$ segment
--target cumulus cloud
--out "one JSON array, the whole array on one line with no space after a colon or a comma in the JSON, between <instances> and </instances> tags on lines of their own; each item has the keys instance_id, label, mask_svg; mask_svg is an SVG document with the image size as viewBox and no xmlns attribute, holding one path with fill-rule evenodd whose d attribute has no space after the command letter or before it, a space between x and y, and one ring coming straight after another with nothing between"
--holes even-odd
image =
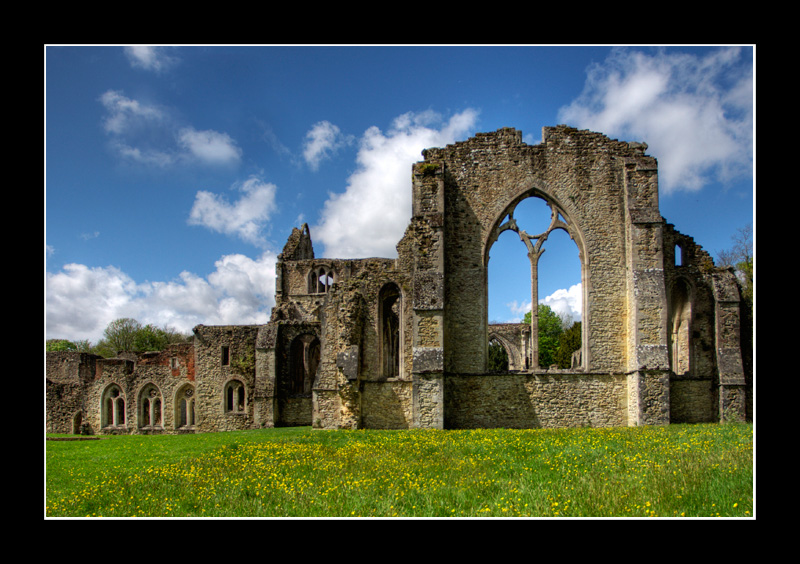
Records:
<instances>
[{"instance_id":1,"label":"cumulus cloud","mask_svg":"<svg viewBox=\"0 0 800 564\"><path fill-rule=\"evenodd\" d=\"M434 112L408 113L397 117L386 134L376 127L369 128L362 136L357 157L357 170L350 176L345 192L330 195L324 206L319 223L311 229L315 239L325 246L325 256L341 258L361 258L373 256L396 257L396 245L403 235L411 216L411 167L413 163L422 160L421 151L429 147L444 146L468 135L477 122L477 112L469 109L446 120Z\"/></svg>"},{"instance_id":2,"label":"cumulus cloud","mask_svg":"<svg viewBox=\"0 0 800 564\"><path fill-rule=\"evenodd\" d=\"M104 128L109 134L121 135L129 133L136 128L162 124L166 119L167 115L163 109L151 104L146 104L127 97L119 91L109 90L100 96L99 100L106 110L107 114L103 121Z\"/></svg>"},{"instance_id":3,"label":"cumulus cloud","mask_svg":"<svg viewBox=\"0 0 800 564\"><path fill-rule=\"evenodd\" d=\"M552 294L544 298L539 300L539 303L549 306L555 312L562 316L568 316L574 321L580 321L582 312L582 285L579 283L572 286L568 289L561 289L557 290Z\"/></svg>"},{"instance_id":4,"label":"cumulus cloud","mask_svg":"<svg viewBox=\"0 0 800 564\"><path fill-rule=\"evenodd\" d=\"M317 170L322 160L329 158L340 148L353 142L353 137L344 135L337 126L327 121L322 121L315 124L312 128L306 135L304 144L303 155L306 162L312 170Z\"/></svg>"},{"instance_id":5,"label":"cumulus cloud","mask_svg":"<svg viewBox=\"0 0 800 564\"><path fill-rule=\"evenodd\" d=\"M699 57L692 54L657 51L653 54L625 48L614 50L607 60L589 68L584 90L578 98L559 112L559 121L583 129L591 129L626 141L645 141L648 145L648 153L659 159L659 185L664 192L700 189L712 179L726 181L738 175L752 173L753 113L753 65L745 64L741 48L723 48Z\"/></svg>"},{"instance_id":6,"label":"cumulus cloud","mask_svg":"<svg viewBox=\"0 0 800 564\"><path fill-rule=\"evenodd\" d=\"M211 130L201 131L188 127L179 131L178 136L179 146L186 150L192 156L205 163L226 165L239 163L241 156L241 150L229 135Z\"/></svg>"},{"instance_id":7,"label":"cumulus cloud","mask_svg":"<svg viewBox=\"0 0 800 564\"><path fill-rule=\"evenodd\" d=\"M150 71L162 72L174 66L178 61L177 57L169 53L169 48L165 47L138 45L140 46L129 46L124 48L124 52L130 63L135 68L139 68Z\"/></svg>"},{"instance_id":8,"label":"cumulus cloud","mask_svg":"<svg viewBox=\"0 0 800 564\"><path fill-rule=\"evenodd\" d=\"M190 272L183 272L176 281L137 283L116 267L92 268L78 264L68 264L59 272L46 274L46 338L98 341L109 322L122 317L132 317L144 324L150 323L162 327L167 326L187 334L197 324L220 325L262 324L267 322L274 303L276 257L274 253L266 252L256 260L240 254L223 256L215 264L216 270L205 279Z\"/></svg>"},{"instance_id":9,"label":"cumulus cloud","mask_svg":"<svg viewBox=\"0 0 800 564\"><path fill-rule=\"evenodd\" d=\"M196 163L215 166L239 164L243 152L228 134L211 130L199 131L190 126L178 126L169 111L164 108L127 97L121 91L109 90L98 98L106 113L103 120L104 131L110 136L112 148L126 160L149 166L166 167L181 163Z\"/></svg>"},{"instance_id":10,"label":"cumulus cloud","mask_svg":"<svg viewBox=\"0 0 800 564\"><path fill-rule=\"evenodd\" d=\"M518 302L516 300L506 304L506 306L509 310L513 316L509 322L520 322L527 312L531 311L531 301L526 301Z\"/></svg>"},{"instance_id":11,"label":"cumulus cloud","mask_svg":"<svg viewBox=\"0 0 800 564\"><path fill-rule=\"evenodd\" d=\"M198 191L188 221L189 225L199 225L220 233L237 237L251 244L262 247L266 244L263 232L271 215L276 209L275 197L277 188L274 184L264 182L253 175L233 188L242 195L235 201L230 203L224 196L205 191Z\"/></svg>"},{"instance_id":12,"label":"cumulus cloud","mask_svg":"<svg viewBox=\"0 0 800 564\"><path fill-rule=\"evenodd\" d=\"M547 305L562 318L568 318L574 321L580 321L582 312L582 285L579 283L571 286L569 289L559 289L548 296L539 300L539 304ZM508 322L519 322L531 309L531 301L513 301L505 304L512 315L512 319Z\"/></svg>"}]
</instances>

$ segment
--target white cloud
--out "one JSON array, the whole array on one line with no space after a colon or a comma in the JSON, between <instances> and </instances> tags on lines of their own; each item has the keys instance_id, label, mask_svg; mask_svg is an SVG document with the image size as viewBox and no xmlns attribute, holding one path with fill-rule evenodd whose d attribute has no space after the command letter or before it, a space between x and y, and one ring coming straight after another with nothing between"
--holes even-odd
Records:
<instances>
[{"instance_id":1,"label":"white cloud","mask_svg":"<svg viewBox=\"0 0 800 564\"><path fill-rule=\"evenodd\" d=\"M712 179L726 181L737 174L752 174L753 92L752 66L743 62L742 49L726 48L713 51L702 57L689 54L659 51L652 55L629 49L615 49L605 62L590 67L583 93L574 102L559 111L559 121L583 129L590 129L627 141L645 141L648 145L648 153L659 160L659 185L664 192L700 189Z\"/></svg>"},{"instance_id":2,"label":"white cloud","mask_svg":"<svg viewBox=\"0 0 800 564\"><path fill-rule=\"evenodd\" d=\"M118 317L128 317L126 308L136 291L136 284L132 279L114 267L102 268L92 268L77 264L67 264L61 272L55 274L48 272L46 276L46 329L48 338L67 338L74 340L94 338L101 334L108 322Z\"/></svg>"},{"instance_id":3,"label":"white cloud","mask_svg":"<svg viewBox=\"0 0 800 564\"><path fill-rule=\"evenodd\" d=\"M513 318L508 322L520 322L525 315L531 310L531 302L529 301L517 302L516 300L506 304L506 306L510 311L513 315Z\"/></svg>"},{"instance_id":4,"label":"white cloud","mask_svg":"<svg viewBox=\"0 0 800 564\"><path fill-rule=\"evenodd\" d=\"M304 146L303 156L306 162L313 170L317 170L322 160L329 158L340 148L353 142L352 136L347 136L343 135L337 126L327 121L322 121L315 124L312 128L306 135Z\"/></svg>"},{"instance_id":5,"label":"white cloud","mask_svg":"<svg viewBox=\"0 0 800 564\"><path fill-rule=\"evenodd\" d=\"M248 180L233 187L243 194L231 204L225 197L206 191L198 191L188 221L189 225L200 225L220 233L238 237L247 242L261 247L265 245L263 231L271 215L276 210L275 197L277 187L273 184L264 182L253 175Z\"/></svg>"},{"instance_id":6,"label":"white cloud","mask_svg":"<svg viewBox=\"0 0 800 564\"><path fill-rule=\"evenodd\" d=\"M546 305L559 315L568 316L574 321L580 321L582 310L582 285L579 283L572 286L568 289L559 289L544 298L538 300L540 304ZM510 322L519 322L531 309L531 301L514 301L505 304L512 315Z\"/></svg>"},{"instance_id":7,"label":"white cloud","mask_svg":"<svg viewBox=\"0 0 800 564\"><path fill-rule=\"evenodd\" d=\"M579 283L572 286L568 289L559 289L543 299L539 299L539 303L549 306L555 313L567 315L574 321L580 321L582 312L582 285Z\"/></svg>"},{"instance_id":8,"label":"white cloud","mask_svg":"<svg viewBox=\"0 0 800 564\"><path fill-rule=\"evenodd\" d=\"M95 342L101 338L104 329L112 320L129 316L144 324L150 323L161 327L168 326L186 334L197 324L220 325L263 324L267 322L274 302L276 254L267 252L255 260L240 254L223 256L215 264L216 270L205 279L188 272L183 272L178 280L137 284L127 275L115 267L93 268L78 264L68 264L58 273L46 273L46 338L86 339Z\"/></svg>"},{"instance_id":9,"label":"white cloud","mask_svg":"<svg viewBox=\"0 0 800 564\"><path fill-rule=\"evenodd\" d=\"M173 66L178 62L177 58L169 54L166 47L148 46L139 45L141 46L129 46L124 48L124 52L133 67L158 72L162 72Z\"/></svg>"},{"instance_id":10,"label":"white cloud","mask_svg":"<svg viewBox=\"0 0 800 564\"><path fill-rule=\"evenodd\" d=\"M362 135L357 159L358 169L350 176L345 193L331 194L325 204L319 224L311 229L314 239L325 246L325 256L340 258L361 258L373 256L396 257L396 245L402 237L411 217L411 168L414 162L422 160L421 151L426 148L443 146L469 134L477 120L477 111L466 110L444 122L440 116L432 112L408 113L397 117L385 135L378 127L371 127Z\"/></svg>"},{"instance_id":11,"label":"white cloud","mask_svg":"<svg viewBox=\"0 0 800 564\"><path fill-rule=\"evenodd\" d=\"M190 127L179 130L178 137L179 146L188 151L190 155L205 163L226 165L239 163L241 156L241 150L229 135L211 130L198 131Z\"/></svg>"},{"instance_id":12,"label":"white cloud","mask_svg":"<svg viewBox=\"0 0 800 564\"><path fill-rule=\"evenodd\" d=\"M120 91L109 90L99 97L101 104L105 107L107 114L104 120L104 128L108 133L118 135L130 134L134 128L148 127L154 124L161 124L165 121L167 116L163 109L153 105L145 104L125 96Z\"/></svg>"},{"instance_id":13,"label":"white cloud","mask_svg":"<svg viewBox=\"0 0 800 564\"><path fill-rule=\"evenodd\" d=\"M174 121L169 111L156 105L129 98L119 91L108 90L99 99L106 111L103 123L104 128L111 138L111 147L126 160L149 166L166 167L181 163L197 163L214 166L239 164L243 152L228 134L211 130L199 131L190 126L180 127Z\"/></svg>"}]
</instances>

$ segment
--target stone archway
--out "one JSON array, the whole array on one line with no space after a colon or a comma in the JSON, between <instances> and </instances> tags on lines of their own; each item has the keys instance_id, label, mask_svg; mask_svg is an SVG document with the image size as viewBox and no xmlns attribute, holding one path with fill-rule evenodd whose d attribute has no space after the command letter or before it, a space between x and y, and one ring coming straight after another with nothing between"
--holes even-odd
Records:
<instances>
[{"instance_id":1,"label":"stone archway","mask_svg":"<svg viewBox=\"0 0 800 564\"><path fill-rule=\"evenodd\" d=\"M483 257L484 268L488 269L490 259L488 254L502 233L509 231L516 233L526 248L530 266L531 315L529 348L523 360L517 363L517 366L533 369L539 368L538 339L538 308L533 306L539 303L538 289L539 277L539 261L545 250L544 245L551 233L556 230L563 230L576 245L581 266L582 303L581 308L583 319L589 316L588 302L586 298L586 283L585 252L582 235L575 223L568 220L568 216L563 207L558 204L553 197L540 190L532 188L515 197L502 211L494 222L484 246ZM551 212L548 227L542 232L535 234L528 233L518 223L515 212L520 203L530 198L542 199ZM577 357L582 361L572 368L583 369L583 360L587 358L585 334L582 339L581 351Z\"/></svg>"}]
</instances>

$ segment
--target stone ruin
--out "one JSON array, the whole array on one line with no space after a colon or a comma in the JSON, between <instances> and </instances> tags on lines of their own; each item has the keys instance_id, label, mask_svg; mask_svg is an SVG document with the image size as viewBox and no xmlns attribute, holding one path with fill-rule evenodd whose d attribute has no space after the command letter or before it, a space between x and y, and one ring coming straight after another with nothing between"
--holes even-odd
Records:
<instances>
[{"instance_id":1,"label":"stone ruin","mask_svg":"<svg viewBox=\"0 0 800 564\"><path fill-rule=\"evenodd\" d=\"M543 128L542 143L527 146L518 130L505 128L441 148L426 149L412 169L413 210L395 259L372 258L353 260L316 258L308 225L294 229L276 263L276 303L268 324L247 326L196 326L193 342L155 353L129 354L109 359L76 352L47 353L46 408L47 432L95 434L208 432L281 426L311 426L316 429L507 428L656 425L680 422L746 421L752 418L752 339L734 271L716 267L706 251L665 221L659 213L657 164L642 144L617 141L598 133L559 126ZM543 243L556 228L567 232L577 247L582 270L582 341L569 370L539 366L536 309L530 324L489 325L487 291L489 250L504 230L518 234L530 257L532 303L537 304L537 266ZM546 232L534 236L518 228L514 214L517 204L529 197L544 199L552 213ZM510 369L505 373L487 372L487 351L490 338L506 347Z\"/></svg>"}]
</instances>

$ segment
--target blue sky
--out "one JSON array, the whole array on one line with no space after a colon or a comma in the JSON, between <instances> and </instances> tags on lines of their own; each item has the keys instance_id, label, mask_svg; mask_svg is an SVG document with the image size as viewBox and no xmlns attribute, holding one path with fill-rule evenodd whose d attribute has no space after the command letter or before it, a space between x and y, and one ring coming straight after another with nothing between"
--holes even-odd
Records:
<instances>
[{"instance_id":1,"label":"blue sky","mask_svg":"<svg viewBox=\"0 0 800 564\"><path fill-rule=\"evenodd\" d=\"M754 222L754 47L746 46L591 47L587 46L45 46L45 337L97 341L110 320L126 317L187 332L196 325L265 323L274 304L274 266L292 228L308 222L317 255L339 258L392 257L409 219L411 166L425 147L441 146L504 127L518 128L529 145L541 142L541 128L564 123L627 141L644 141L658 161L661 215L713 255L730 247L736 230ZM518 320L530 306L529 267L522 242L503 236L492 250L490 265L490 321ZM547 242L540 267L539 299L579 321L580 269L576 248L568 238L555 235ZM545 230L547 217L533 204L522 226L531 233Z\"/></svg>"}]
</instances>

